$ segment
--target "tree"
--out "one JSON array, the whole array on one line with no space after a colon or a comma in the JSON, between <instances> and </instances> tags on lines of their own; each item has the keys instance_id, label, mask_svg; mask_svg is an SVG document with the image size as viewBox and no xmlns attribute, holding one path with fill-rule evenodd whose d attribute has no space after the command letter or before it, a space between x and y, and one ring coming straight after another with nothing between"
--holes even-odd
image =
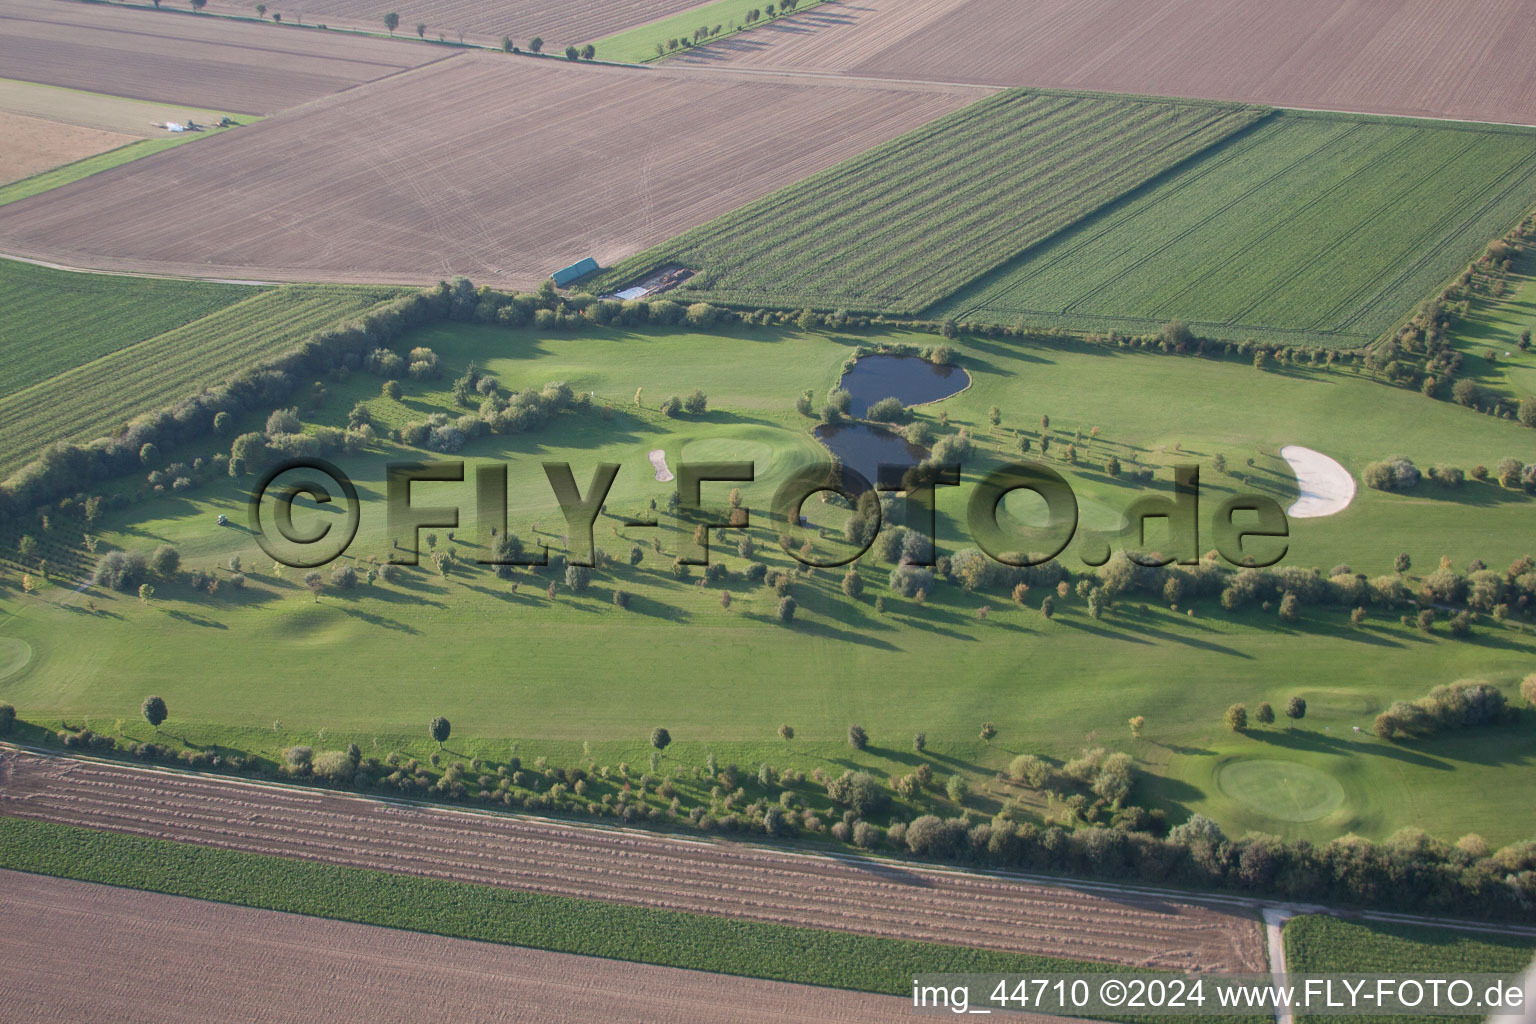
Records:
<instances>
[{"instance_id":1,"label":"tree","mask_svg":"<svg viewBox=\"0 0 1536 1024\"><path fill-rule=\"evenodd\" d=\"M1536 707L1536 673L1525 676L1521 682L1520 691L1521 695L1528 707Z\"/></svg>"},{"instance_id":2,"label":"tree","mask_svg":"<svg viewBox=\"0 0 1536 1024\"><path fill-rule=\"evenodd\" d=\"M919 730L914 733L913 742L914 750L919 753L923 753L926 748L926 732Z\"/></svg>"},{"instance_id":3,"label":"tree","mask_svg":"<svg viewBox=\"0 0 1536 1024\"><path fill-rule=\"evenodd\" d=\"M1287 622L1296 622L1299 618L1300 601L1293 592L1287 591L1282 597L1278 611L1279 618Z\"/></svg>"},{"instance_id":4,"label":"tree","mask_svg":"<svg viewBox=\"0 0 1536 1024\"><path fill-rule=\"evenodd\" d=\"M168 717L168 707L163 698L151 695L144 700L141 707L141 713L145 720L158 732L160 726Z\"/></svg>"},{"instance_id":5,"label":"tree","mask_svg":"<svg viewBox=\"0 0 1536 1024\"><path fill-rule=\"evenodd\" d=\"M568 61L577 61L579 57L579 51L577 47L573 45L569 45L565 48L564 55Z\"/></svg>"},{"instance_id":6,"label":"tree","mask_svg":"<svg viewBox=\"0 0 1536 1024\"><path fill-rule=\"evenodd\" d=\"M779 600L776 610L776 616L779 622L787 624L793 621L797 606L793 597L786 595Z\"/></svg>"},{"instance_id":7,"label":"tree","mask_svg":"<svg viewBox=\"0 0 1536 1024\"><path fill-rule=\"evenodd\" d=\"M1138 739L1142 737L1145 723L1145 716L1137 715L1130 718L1128 722L1131 732L1133 738Z\"/></svg>"},{"instance_id":8,"label":"tree","mask_svg":"<svg viewBox=\"0 0 1536 1024\"><path fill-rule=\"evenodd\" d=\"M504 53L511 53L514 48L514 43L510 36L504 35L501 40L501 48Z\"/></svg>"},{"instance_id":9,"label":"tree","mask_svg":"<svg viewBox=\"0 0 1536 1024\"><path fill-rule=\"evenodd\" d=\"M318 603L319 597L325 586L325 582L324 578L320 572L312 570L304 575L303 580L304 585L310 590L316 603Z\"/></svg>"},{"instance_id":10,"label":"tree","mask_svg":"<svg viewBox=\"0 0 1536 1024\"><path fill-rule=\"evenodd\" d=\"M16 712L14 706L8 703L0 703L0 735L9 734L13 727L16 717Z\"/></svg>"},{"instance_id":11,"label":"tree","mask_svg":"<svg viewBox=\"0 0 1536 1024\"><path fill-rule=\"evenodd\" d=\"M180 555L176 548L169 545L161 545L154 551L149 560L149 567L157 576L163 579L169 579L175 576L180 566Z\"/></svg>"},{"instance_id":12,"label":"tree","mask_svg":"<svg viewBox=\"0 0 1536 1024\"><path fill-rule=\"evenodd\" d=\"M400 17L398 13L392 11L385 14L383 18L383 22L388 31L391 36L400 23Z\"/></svg>"},{"instance_id":13,"label":"tree","mask_svg":"<svg viewBox=\"0 0 1536 1024\"><path fill-rule=\"evenodd\" d=\"M439 748L442 749L451 732L451 723L444 716L437 716L429 723L429 734L432 739L439 743Z\"/></svg>"},{"instance_id":14,"label":"tree","mask_svg":"<svg viewBox=\"0 0 1536 1024\"><path fill-rule=\"evenodd\" d=\"M963 804L968 795L969 789L968 785L963 777L957 774L950 776L946 784L946 794L951 801L957 804Z\"/></svg>"},{"instance_id":15,"label":"tree","mask_svg":"<svg viewBox=\"0 0 1536 1024\"><path fill-rule=\"evenodd\" d=\"M983 723L979 732L979 736L985 744L989 745L991 741L997 734L997 730L993 722L988 721Z\"/></svg>"},{"instance_id":16,"label":"tree","mask_svg":"<svg viewBox=\"0 0 1536 1024\"><path fill-rule=\"evenodd\" d=\"M194 11L199 12L205 7L207 0L190 0L190 4Z\"/></svg>"},{"instance_id":17,"label":"tree","mask_svg":"<svg viewBox=\"0 0 1536 1024\"><path fill-rule=\"evenodd\" d=\"M529 49L531 52L536 54L541 52L543 44L542 38L536 36L529 41Z\"/></svg>"},{"instance_id":18,"label":"tree","mask_svg":"<svg viewBox=\"0 0 1536 1024\"><path fill-rule=\"evenodd\" d=\"M265 3L259 3L254 6L258 13L258 18L264 18L267 10Z\"/></svg>"},{"instance_id":19,"label":"tree","mask_svg":"<svg viewBox=\"0 0 1536 1024\"><path fill-rule=\"evenodd\" d=\"M1265 725L1272 724L1275 720L1275 715L1271 705L1267 702L1261 702L1256 709L1255 717L1257 722Z\"/></svg>"},{"instance_id":20,"label":"tree","mask_svg":"<svg viewBox=\"0 0 1536 1024\"><path fill-rule=\"evenodd\" d=\"M650 736L650 743L657 751L663 751L671 742L670 732L665 728L661 727L654 728Z\"/></svg>"},{"instance_id":21,"label":"tree","mask_svg":"<svg viewBox=\"0 0 1536 1024\"><path fill-rule=\"evenodd\" d=\"M842 590L845 595L856 600L862 595L864 587L862 578L855 568L850 567L842 580Z\"/></svg>"},{"instance_id":22,"label":"tree","mask_svg":"<svg viewBox=\"0 0 1536 1024\"><path fill-rule=\"evenodd\" d=\"M153 585L146 583L139 585L138 592L138 597L141 602L146 604L153 598L155 591Z\"/></svg>"},{"instance_id":23,"label":"tree","mask_svg":"<svg viewBox=\"0 0 1536 1024\"><path fill-rule=\"evenodd\" d=\"M879 809L886 801L887 795L875 778L868 773L850 770L827 783L827 795L835 802L850 809L857 817L863 817Z\"/></svg>"},{"instance_id":24,"label":"tree","mask_svg":"<svg viewBox=\"0 0 1536 1024\"><path fill-rule=\"evenodd\" d=\"M1394 568L1397 573L1402 574L1407 572L1411 569L1412 563L1410 555L1404 552L1397 555L1394 561Z\"/></svg>"},{"instance_id":25,"label":"tree","mask_svg":"<svg viewBox=\"0 0 1536 1024\"><path fill-rule=\"evenodd\" d=\"M696 389L684 402L685 411L691 415L702 415L707 411L708 396L701 390Z\"/></svg>"},{"instance_id":26,"label":"tree","mask_svg":"<svg viewBox=\"0 0 1536 1024\"><path fill-rule=\"evenodd\" d=\"M784 724L779 727L778 732L779 737L785 741L786 745L795 737L795 731L793 727L787 724Z\"/></svg>"},{"instance_id":27,"label":"tree","mask_svg":"<svg viewBox=\"0 0 1536 1024\"><path fill-rule=\"evenodd\" d=\"M1307 706L1306 700L1298 696L1293 696L1288 700L1285 713L1288 717L1294 720L1299 720L1305 717Z\"/></svg>"},{"instance_id":28,"label":"tree","mask_svg":"<svg viewBox=\"0 0 1536 1024\"><path fill-rule=\"evenodd\" d=\"M427 27L426 23L418 23L416 26L416 31L419 38L424 38Z\"/></svg>"},{"instance_id":29,"label":"tree","mask_svg":"<svg viewBox=\"0 0 1536 1024\"><path fill-rule=\"evenodd\" d=\"M1233 732L1241 732L1247 728L1247 709L1245 704L1238 703L1230 706L1226 711L1224 717L1226 723Z\"/></svg>"},{"instance_id":30,"label":"tree","mask_svg":"<svg viewBox=\"0 0 1536 1024\"><path fill-rule=\"evenodd\" d=\"M595 59L596 53L595 45L590 43L584 45L581 49L581 58L589 61Z\"/></svg>"},{"instance_id":31,"label":"tree","mask_svg":"<svg viewBox=\"0 0 1536 1024\"><path fill-rule=\"evenodd\" d=\"M588 589L591 580L592 572L591 568L574 564L568 564L565 571L565 581L568 587L575 593L581 593Z\"/></svg>"},{"instance_id":32,"label":"tree","mask_svg":"<svg viewBox=\"0 0 1536 1024\"><path fill-rule=\"evenodd\" d=\"M865 750L868 744L868 737L866 732L862 726L857 724L851 724L848 729L847 736L847 740L850 746L857 750L861 751Z\"/></svg>"},{"instance_id":33,"label":"tree","mask_svg":"<svg viewBox=\"0 0 1536 1024\"><path fill-rule=\"evenodd\" d=\"M144 444L140 449L139 457L142 464L147 465L151 465L158 461L159 457L159 449L153 442Z\"/></svg>"}]
</instances>

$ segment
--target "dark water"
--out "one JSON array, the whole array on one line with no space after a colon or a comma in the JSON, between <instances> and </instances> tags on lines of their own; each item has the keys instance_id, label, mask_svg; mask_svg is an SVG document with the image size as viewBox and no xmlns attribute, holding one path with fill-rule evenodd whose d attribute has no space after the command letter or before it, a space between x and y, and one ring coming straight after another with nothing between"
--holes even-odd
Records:
<instances>
[{"instance_id":1,"label":"dark water","mask_svg":"<svg viewBox=\"0 0 1536 1024\"><path fill-rule=\"evenodd\" d=\"M894 397L907 406L922 404L948 397L961 391L970 384L969 375L962 369L951 366L938 366L915 356L869 355L858 359L853 369L841 376L840 387L849 391L852 399L850 415L856 418L864 417L869 406L883 398Z\"/></svg>"},{"instance_id":2,"label":"dark water","mask_svg":"<svg viewBox=\"0 0 1536 1024\"><path fill-rule=\"evenodd\" d=\"M886 429L861 423L845 425L820 425L814 431L815 437L841 459L844 466L860 473L871 486L878 483L878 468L881 464L898 465L905 469L919 464L931 454L926 449L909 443L900 435Z\"/></svg>"}]
</instances>

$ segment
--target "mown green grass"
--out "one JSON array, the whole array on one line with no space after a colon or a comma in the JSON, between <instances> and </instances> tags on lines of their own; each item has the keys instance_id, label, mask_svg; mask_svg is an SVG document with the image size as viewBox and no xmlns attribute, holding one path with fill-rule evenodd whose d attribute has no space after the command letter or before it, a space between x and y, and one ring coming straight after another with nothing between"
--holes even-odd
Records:
<instances>
[{"instance_id":1,"label":"mown green grass","mask_svg":"<svg viewBox=\"0 0 1536 1024\"><path fill-rule=\"evenodd\" d=\"M246 523L243 489L227 479L117 513L100 526L104 544L142 551L171 542L191 568L214 569L241 555L251 583L209 596L164 583L150 604L57 581L33 597L0 588L0 632L29 642L34 658L0 687L26 720L138 729L137 706L152 691L170 701L173 735L272 753L294 743L429 753L424 723L439 713L454 721L454 745L470 756L548 755L555 764L647 762L649 728L665 724L676 740L666 756L696 766L712 751L724 762L905 774L920 758L972 779L974 812L990 814L1017 791L992 779L1020 751L1065 758L1096 742L1131 752L1146 773L1137 797L1178 817L1200 810L1235 835L1250 829L1321 840L1351 831L1378 838L1412 825L1452 839L1479 830L1495 845L1528 837L1536 791L1507 785L1509 774L1536 766L1536 735L1528 722L1388 745L1369 734L1370 719L1390 702L1464 676L1488 677L1513 696L1536 655L1536 632L1483 619L1467 641L1420 633L1379 612L1354 629L1344 609L1312 609L1294 626L1258 609L1234 616L1205 601L1189 616L1137 595L1097 623L1072 596L1052 622L998 594L939 587L924 607L889 597L886 566L868 559L862 600L842 597L839 571L795 583L800 612L792 629L772 622L773 596L762 587L730 582L731 610L721 609L718 588L676 584L665 570L688 529L664 513L654 531L600 518L595 541L618 556L642 544L644 563L599 574L589 594L544 597L548 577L523 575L517 592L482 568L444 579L416 570L404 582L311 598L291 569L279 578L243 527L217 528L216 513ZM1226 495L1252 489L1290 503L1296 486L1274 453L1287 442L1317 447L1355 472L1390 451L1462 467L1532 450L1531 430L1345 372L1259 372L1246 365L1080 346L1026 349L982 339L958 341L973 387L919 414L970 428L982 446L963 487L940 489L940 550L969 545L964 507L977 476L1015 454L1011 431L1050 415L1060 451L1076 429L1102 428L1077 468L1054 462L1076 488L1086 527L1105 528L1144 489L1094 469L1110 453L1164 468L1190 459L1203 465L1204 517ZM565 529L538 462L568 460L583 489L599 460L622 465L608 504L615 517L641 511L672 488L653 480L645 453L661 447L674 471L680 459L753 458L759 477L743 490L770 566L789 567L763 512L787 471L819 453L792 401L802 388L825 391L859 337L744 328L721 335L611 331L570 336L444 325L401 342L433 346L449 368L443 381L408 385L400 403L379 397L379 380L361 373L335 383L319 420L342 423L354 400L367 399L381 428L453 408L447 384L472 359L512 389L563 379L596 396L592 413L567 415L545 432L479 439L462 454L509 464L511 529L558 549ZM1464 490L1392 495L1364 489L1342 515L1293 522L1289 564L1384 574L1402 550L1425 572L1442 556L1503 566L1530 549L1530 497L1470 482ZM1338 779L1345 801L1317 821L1292 822L1227 797L1217 782L1220 768L1243 757L1297 762ZM384 463L424 454L390 447L340 461L363 495L362 527L351 554L387 558L392 546L382 507ZM415 501L464 508L453 548L469 563L481 549L470 466L466 483L418 486ZM1283 703L1297 693L1310 702L1304 722L1231 734L1220 714L1233 701ZM666 419L655 411L661 398L697 387L711 395L705 417ZM873 737L869 751L852 752L842 737L855 720ZM729 567L742 567L728 533L713 541ZM1210 472L1216 452L1249 480ZM1132 741L1125 720L1146 715L1146 737ZM635 595L628 613L610 604L615 587ZM987 719L1001 731L990 746L975 737ZM924 759L910 748L917 729L929 735ZM812 501L813 518L834 526L832 510ZM706 485L706 500L723 502L729 485ZM209 455L221 440L166 457ZM798 730L789 746L775 737L784 722ZM997 434L986 423L990 405L1003 410Z\"/></svg>"},{"instance_id":2,"label":"mown green grass","mask_svg":"<svg viewBox=\"0 0 1536 1024\"><path fill-rule=\"evenodd\" d=\"M1449 977L1470 973L1514 973L1524 971L1536 956L1536 941L1528 937L1502 937L1494 934L1408 925L1359 922L1312 914L1291 918L1283 928L1287 969L1294 973L1428 974ZM1299 1021L1395 1024L1423 1024L1474 1019L1466 1017L1404 1015L1360 1017L1302 1015Z\"/></svg>"},{"instance_id":3,"label":"mown green grass","mask_svg":"<svg viewBox=\"0 0 1536 1024\"><path fill-rule=\"evenodd\" d=\"M0 474L13 472L48 445L60 441L87 440L112 433L137 413L171 404L203 387L221 383L240 371L267 359L323 328L357 314L399 293L399 289L293 285L253 293L249 288L235 293L250 296L199 318L124 346L0 398ZM148 293L151 302L156 288L169 283L124 278L123 299ZM68 299L85 312L97 315L104 307L85 296ZM46 329L48 320L35 308L27 316Z\"/></svg>"},{"instance_id":4,"label":"mown green grass","mask_svg":"<svg viewBox=\"0 0 1536 1024\"><path fill-rule=\"evenodd\" d=\"M963 290L930 312L937 316L1105 332L1148 333L1177 318L1205 336L1352 347L1377 338L1529 209L1536 172L1536 133L1527 129L1283 112L1255 130L1213 148L1176 173L1085 220Z\"/></svg>"},{"instance_id":5,"label":"mown green grass","mask_svg":"<svg viewBox=\"0 0 1536 1024\"><path fill-rule=\"evenodd\" d=\"M715 0L664 18L595 40L596 58L603 60L633 63L655 61L662 55L657 52L658 43L664 48L669 39L687 39L691 42L695 30L702 27L707 30L720 26L721 32L710 38L711 43L748 28L760 27L773 22L763 17L750 26L745 24L746 12L755 6L760 10L766 5L749 3L745 0ZM824 0L805 0L796 13L820 6ZM672 52L688 52L681 49Z\"/></svg>"},{"instance_id":6,"label":"mown green grass","mask_svg":"<svg viewBox=\"0 0 1536 1024\"><path fill-rule=\"evenodd\" d=\"M117 350L171 330L257 293L257 288L201 282L64 272L16 261L0 260L0 397L4 397Z\"/></svg>"},{"instance_id":7,"label":"mown green grass","mask_svg":"<svg viewBox=\"0 0 1536 1024\"><path fill-rule=\"evenodd\" d=\"M987 98L712 221L623 262L596 281L595 288L615 288L662 264L679 263L698 272L672 297L764 306L836 308L906 314L921 310L1082 217L1266 115L1265 109L1224 104L1012 89Z\"/></svg>"},{"instance_id":8,"label":"mown green grass","mask_svg":"<svg viewBox=\"0 0 1536 1024\"><path fill-rule=\"evenodd\" d=\"M761 923L292 860L279 857L19 819L0 817L0 867L279 911L576 954L895 995L911 993L911 976L925 972L1108 971L1102 964Z\"/></svg>"}]
</instances>

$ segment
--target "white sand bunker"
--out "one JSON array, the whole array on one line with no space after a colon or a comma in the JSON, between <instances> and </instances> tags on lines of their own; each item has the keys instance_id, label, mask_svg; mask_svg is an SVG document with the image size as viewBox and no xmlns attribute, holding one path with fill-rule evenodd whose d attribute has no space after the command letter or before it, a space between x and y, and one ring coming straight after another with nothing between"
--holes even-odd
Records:
<instances>
[{"instance_id":1,"label":"white sand bunker","mask_svg":"<svg viewBox=\"0 0 1536 1024\"><path fill-rule=\"evenodd\" d=\"M655 480L659 482L668 482L673 480L674 476L667 467L664 450L658 449L649 452L649 459L655 470Z\"/></svg>"},{"instance_id":2,"label":"white sand bunker","mask_svg":"<svg viewBox=\"0 0 1536 1024\"><path fill-rule=\"evenodd\" d=\"M1295 518L1315 518L1333 515L1347 508L1356 494L1356 482L1348 471L1335 460L1314 450L1299 446L1285 446L1279 454L1288 462L1296 476L1301 496L1286 510L1288 515Z\"/></svg>"}]
</instances>

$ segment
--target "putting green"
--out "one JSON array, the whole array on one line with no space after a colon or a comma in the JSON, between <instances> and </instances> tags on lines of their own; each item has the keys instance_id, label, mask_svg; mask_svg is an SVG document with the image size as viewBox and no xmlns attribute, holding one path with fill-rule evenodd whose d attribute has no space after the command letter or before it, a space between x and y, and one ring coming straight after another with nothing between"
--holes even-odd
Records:
<instances>
[{"instance_id":1,"label":"putting green","mask_svg":"<svg viewBox=\"0 0 1536 1024\"><path fill-rule=\"evenodd\" d=\"M30 662L33 652L29 644L24 640L12 637L0 637L0 679L5 679L19 672Z\"/></svg>"},{"instance_id":2,"label":"putting green","mask_svg":"<svg viewBox=\"0 0 1536 1024\"><path fill-rule=\"evenodd\" d=\"M1289 822L1310 822L1324 817L1343 804L1345 794L1342 785L1331 776L1313 767L1296 762L1272 759L1244 759L1227 764L1218 773L1218 785L1222 791L1248 808L1268 817Z\"/></svg>"}]
</instances>

